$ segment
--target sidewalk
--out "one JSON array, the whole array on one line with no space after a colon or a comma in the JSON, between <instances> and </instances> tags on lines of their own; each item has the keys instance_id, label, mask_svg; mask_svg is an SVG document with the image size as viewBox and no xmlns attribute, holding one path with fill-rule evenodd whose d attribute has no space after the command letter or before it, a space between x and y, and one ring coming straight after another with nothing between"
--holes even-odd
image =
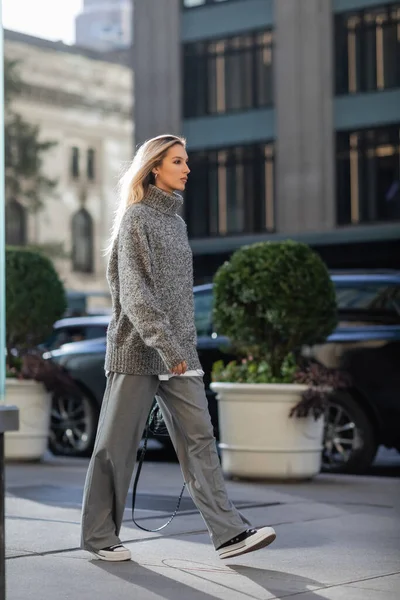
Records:
<instances>
[{"instance_id":1,"label":"sidewalk","mask_svg":"<svg viewBox=\"0 0 400 600\"><path fill-rule=\"evenodd\" d=\"M267 524L275 527L278 535L276 542L268 549L221 562L214 551L204 524L189 498L185 495L182 511L162 533L147 533L136 528L127 509L121 538L133 553L133 562L114 564L94 560L79 548L80 505L87 461L50 458L42 465L8 465L6 471L7 498L6 502L7 600L107 600L114 598L141 600L238 600L284 598L299 600L399 600L400 594L400 480L372 477L320 476L312 482L299 484L267 484L231 481L227 482L230 497L245 515L257 526ZM163 524L173 510L182 484L179 465L171 463L146 463L141 477L136 518L145 526L155 528Z\"/></svg>"}]
</instances>

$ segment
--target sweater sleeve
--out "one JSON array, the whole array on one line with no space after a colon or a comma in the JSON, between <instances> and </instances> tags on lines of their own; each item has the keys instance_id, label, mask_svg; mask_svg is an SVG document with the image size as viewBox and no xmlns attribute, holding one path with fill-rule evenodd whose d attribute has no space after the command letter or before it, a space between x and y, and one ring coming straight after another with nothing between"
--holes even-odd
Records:
<instances>
[{"instance_id":1,"label":"sweater sleeve","mask_svg":"<svg viewBox=\"0 0 400 600\"><path fill-rule=\"evenodd\" d=\"M158 304L152 271L150 249L144 225L141 221L131 214L126 217L121 225L118 244L118 267L120 290L120 302L123 309L146 345L155 348L159 353L167 368L171 369L180 363L185 359L174 335L168 317Z\"/></svg>"}]
</instances>

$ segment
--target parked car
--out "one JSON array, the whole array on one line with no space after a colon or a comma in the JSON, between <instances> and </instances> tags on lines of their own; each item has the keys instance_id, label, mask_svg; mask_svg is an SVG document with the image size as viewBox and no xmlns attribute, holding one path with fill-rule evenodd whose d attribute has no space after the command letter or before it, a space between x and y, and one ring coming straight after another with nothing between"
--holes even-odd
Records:
<instances>
[{"instance_id":1,"label":"parked car","mask_svg":"<svg viewBox=\"0 0 400 600\"><path fill-rule=\"evenodd\" d=\"M305 349L305 353L327 366L345 369L351 375L352 387L346 392L337 393L331 400L327 413L323 455L323 469L332 472L362 472L372 463L378 446L382 444L400 451L400 340L400 273L331 274L336 287L340 319L339 327L321 346ZM99 339L67 344L49 354L52 358L65 366L82 389L83 398L82 402L68 398L54 398L50 442L53 453L79 456L90 454L94 441L99 411L105 386L104 361L106 337ZM198 352L205 374L206 391L215 432L218 438L218 416L215 396L209 388L212 364L221 358L226 362L236 357L226 352L230 342L214 330L211 317L212 301L212 283L194 287L196 325L198 334ZM92 323L92 318L86 317L87 324Z\"/></svg>"}]
</instances>

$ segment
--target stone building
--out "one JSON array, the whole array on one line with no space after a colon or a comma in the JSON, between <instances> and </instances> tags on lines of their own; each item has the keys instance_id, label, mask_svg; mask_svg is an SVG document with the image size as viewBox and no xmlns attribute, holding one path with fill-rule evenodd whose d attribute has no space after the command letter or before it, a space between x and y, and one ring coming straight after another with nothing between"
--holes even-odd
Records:
<instances>
[{"instance_id":1,"label":"stone building","mask_svg":"<svg viewBox=\"0 0 400 600\"><path fill-rule=\"evenodd\" d=\"M400 268L400 0L167 0L134 0L133 60L135 76L135 138L137 143L165 131L182 133L187 140L191 171L185 201L185 215L193 251L196 282L208 281L234 250L249 243L290 237L314 246L332 269L381 268Z\"/></svg>"},{"instance_id":2,"label":"stone building","mask_svg":"<svg viewBox=\"0 0 400 600\"><path fill-rule=\"evenodd\" d=\"M14 100L13 109L27 121L40 127L40 139L55 141L56 145L47 152L43 171L50 177L59 180L54 197L44 198L45 207L34 215L27 211L22 199L8 199L6 230L9 243L48 245L61 245L65 253L63 258L55 258L55 263L68 290L98 293L107 290L105 275L106 260L101 252L106 245L115 205L115 187L121 170L132 157L133 143L132 102L133 97L132 70L106 54L49 41L5 30L5 57L18 61L18 69L23 85L22 93Z\"/></svg>"}]
</instances>

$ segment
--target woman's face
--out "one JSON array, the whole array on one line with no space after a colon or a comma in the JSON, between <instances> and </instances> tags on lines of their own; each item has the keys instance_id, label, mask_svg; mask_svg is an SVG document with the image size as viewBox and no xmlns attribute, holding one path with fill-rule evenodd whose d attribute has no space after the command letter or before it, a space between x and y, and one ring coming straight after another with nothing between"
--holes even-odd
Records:
<instances>
[{"instance_id":1,"label":"woman's face","mask_svg":"<svg viewBox=\"0 0 400 600\"><path fill-rule=\"evenodd\" d=\"M190 170L187 163L188 161L188 156L184 147L180 144L174 144L168 151L161 164L152 171L156 177L155 182L156 186L170 194L175 190L184 191Z\"/></svg>"}]
</instances>

